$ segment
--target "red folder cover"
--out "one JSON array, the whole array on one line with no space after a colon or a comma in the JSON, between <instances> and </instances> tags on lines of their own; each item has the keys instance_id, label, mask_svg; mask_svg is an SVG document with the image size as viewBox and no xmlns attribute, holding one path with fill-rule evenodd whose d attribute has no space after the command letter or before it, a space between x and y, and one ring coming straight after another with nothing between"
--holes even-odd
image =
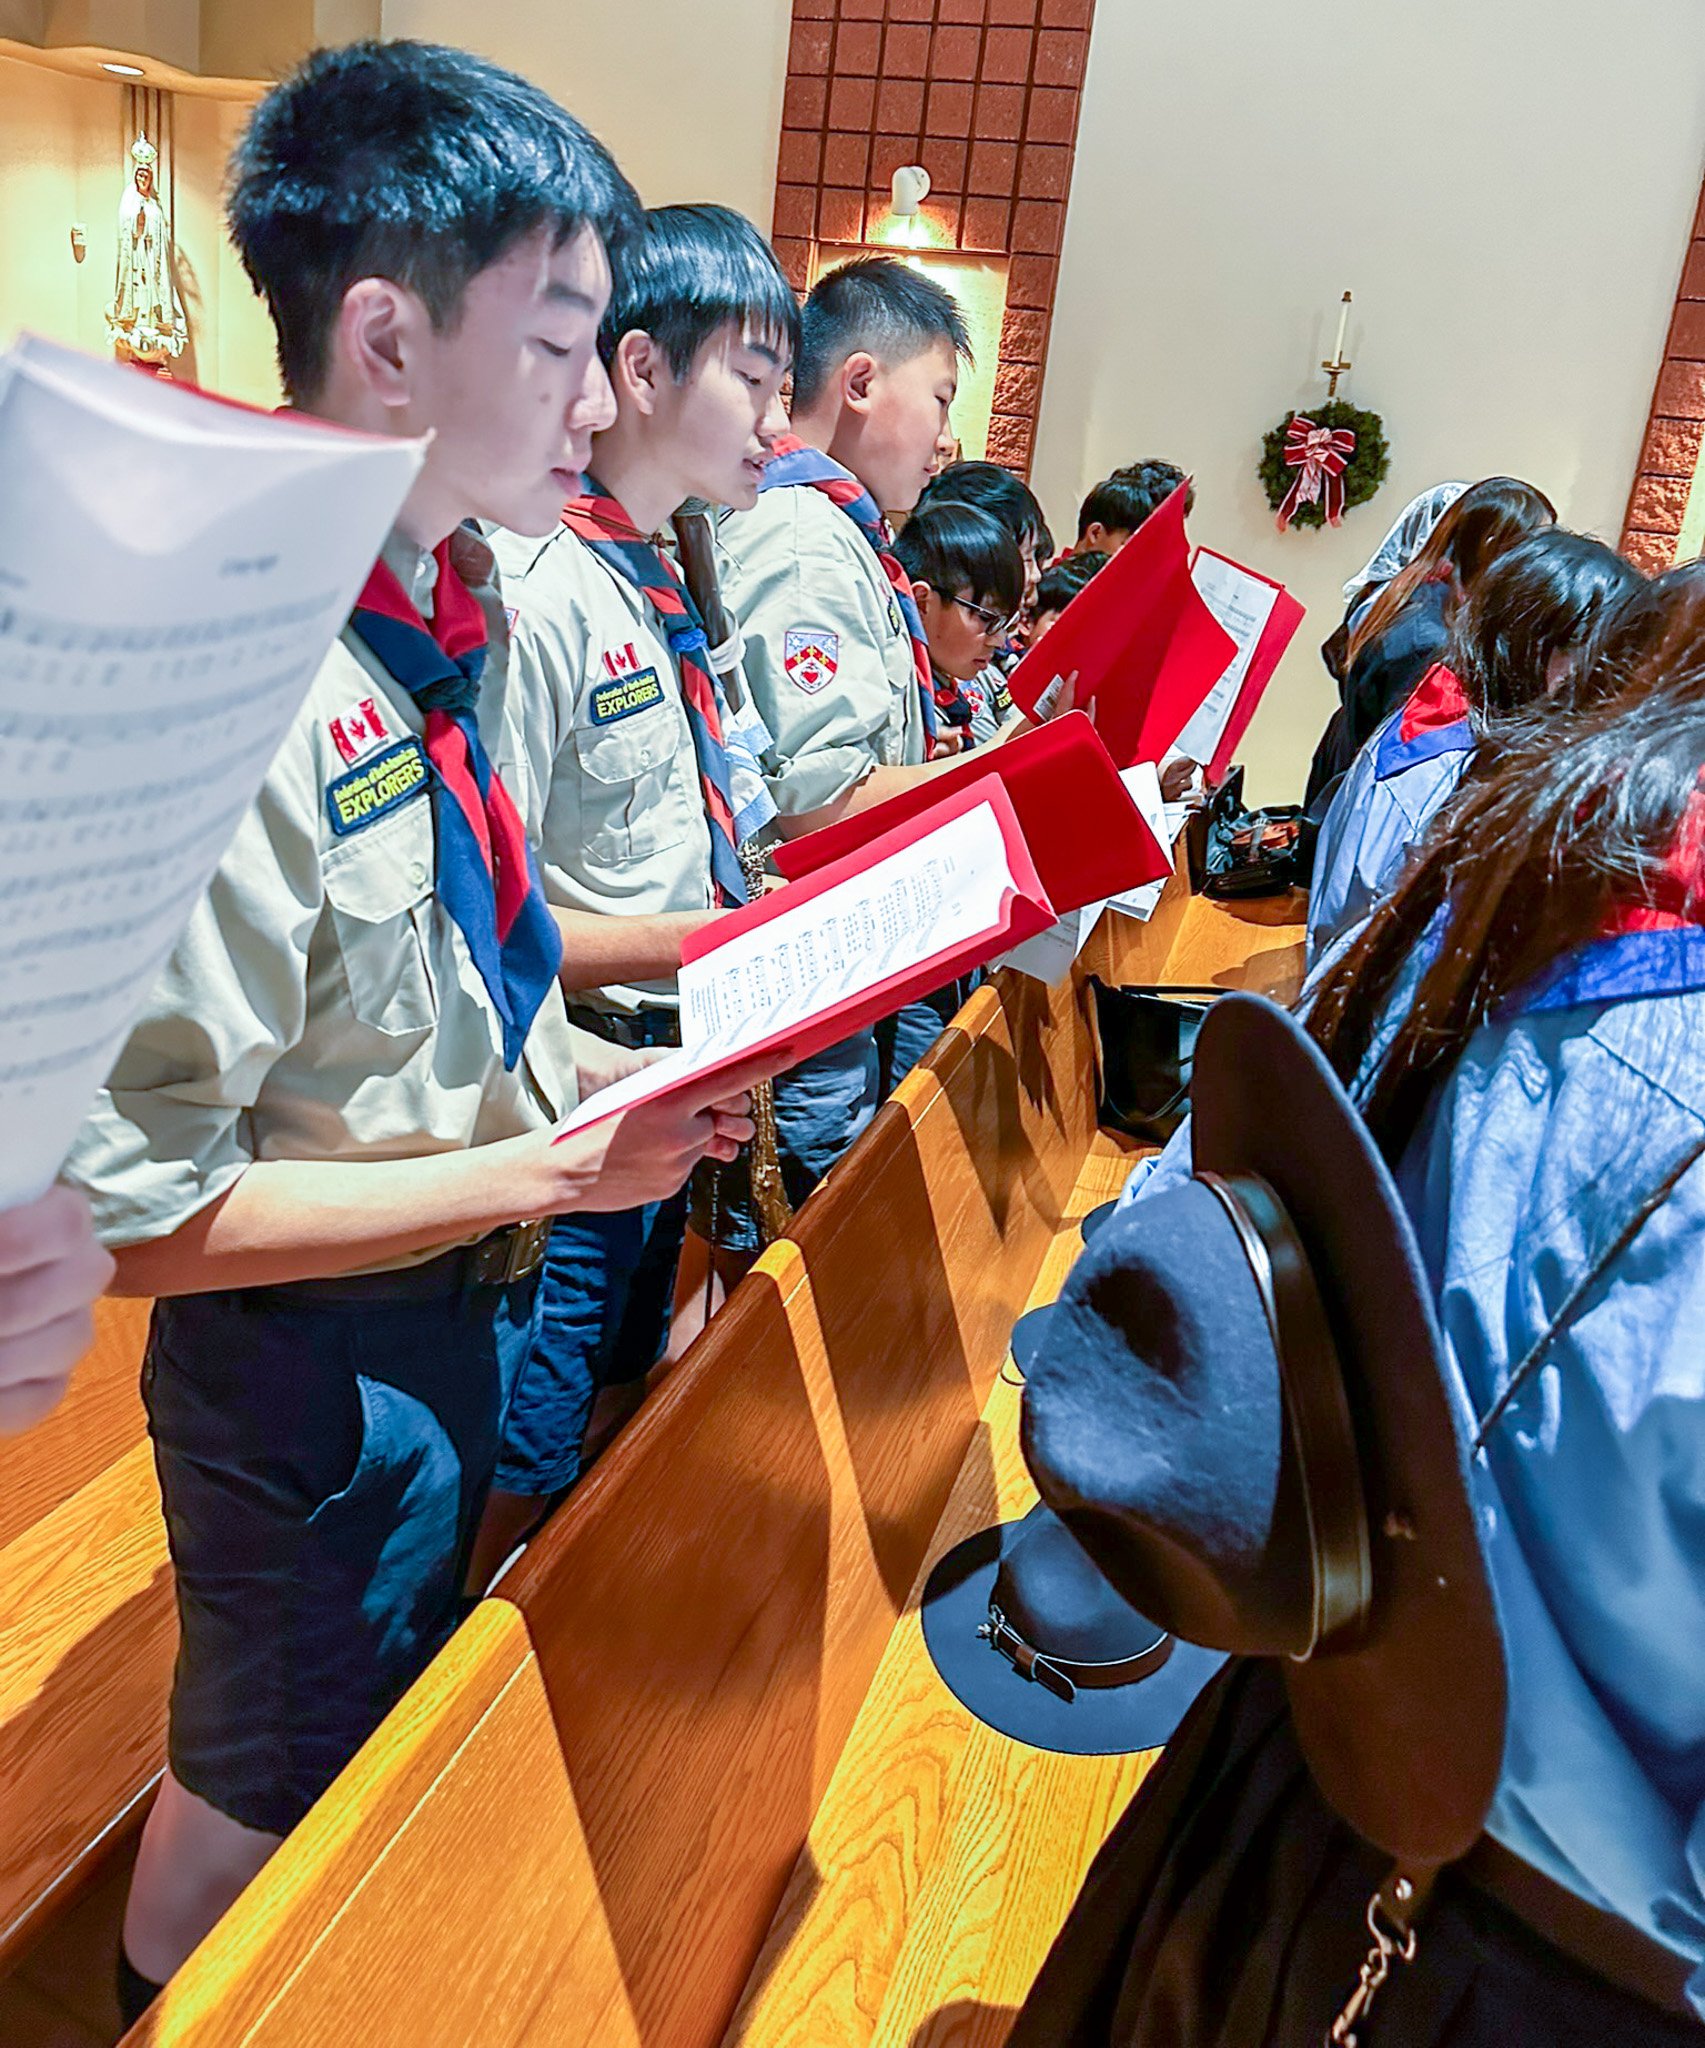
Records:
<instances>
[{"instance_id":1,"label":"red folder cover","mask_svg":"<svg viewBox=\"0 0 1705 2048\"><path fill-rule=\"evenodd\" d=\"M776 848L775 864L790 880L816 873L825 863L842 858L939 802L943 797L994 775L1004 784L1045 892L1060 915L1142 886L1169 874L1172 864L1134 805L1090 719L1075 711L992 749L977 750L951 768L876 806Z\"/></svg>"},{"instance_id":2,"label":"red folder cover","mask_svg":"<svg viewBox=\"0 0 1705 2048\"><path fill-rule=\"evenodd\" d=\"M772 893L707 925L683 945L683 964L710 956L751 931L790 919L803 925L802 911L839 885L875 875L885 861L984 803L993 810L1013 883L1003 894L998 917L990 925L799 1020L695 1063L690 1047L591 1097L567 1122L564 1132L584 1128L641 1101L687 1091L712 1100L719 1075L740 1075L744 1085L790 1067L1005 952L1055 923L1059 914L1045 892L1021 831L1011 796L997 776L987 774L786 889ZM852 950L880 945L879 913L868 913L862 938L856 913L843 926L843 942Z\"/></svg>"},{"instance_id":3,"label":"red folder cover","mask_svg":"<svg viewBox=\"0 0 1705 2048\"><path fill-rule=\"evenodd\" d=\"M1209 784L1216 785L1223 780L1231 767L1236 749L1250 723L1277 666L1306 616L1305 607L1281 584L1274 605L1261 634L1231 714L1211 763L1207 764ZM1258 576L1259 572L1244 570L1248 574Z\"/></svg>"},{"instance_id":4,"label":"red folder cover","mask_svg":"<svg viewBox=\"0 0 1705 2048\"><path fill-rule=\"evenodd\" d=\"M1188 483L1180 484L1097 576L1075 597L1046 637L1021 661L1008 682L1013 701L1030 716L1054 679L1078 672L1074 701L1079 709L1094 701L1096 727L1117 767L1161 759L1235 655L1235 645L1213 617L1192 582L1184 521Z\"/></svg>"}]
</instances>

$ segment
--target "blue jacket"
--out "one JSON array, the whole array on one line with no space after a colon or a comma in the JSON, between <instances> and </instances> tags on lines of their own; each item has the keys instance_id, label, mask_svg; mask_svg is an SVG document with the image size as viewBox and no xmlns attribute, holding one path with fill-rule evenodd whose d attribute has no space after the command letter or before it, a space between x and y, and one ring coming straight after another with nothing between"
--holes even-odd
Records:
<instances>
[{"instance_id":1,"label":"blue jacket","mask_svg":"<svg viewBox=\"0 0 1705 2048\"><path fill-rule=\"evenodd\" d=\"M1565 962L1533 996L1478 1031L1441 1088L1400 1164L1398 1179L1433 1284L1452 1388L1473 1418L1484 1418L1529 1350L1555 1329L1539 1367L1494 1428L1475 1469L1510 1666L1510 1712L1503 1773L1487 1828L1496 1838L1565 1885L1696 1961L1690 1996L1705 2017L1705 1158L1697 1159L1624 1248L1616 1244L1651 1191L1705 1138L1705 929L1606 940ZM1187 1127L1126 1200L1189 1170ZM1556 1330L1561 1309L1586 1280L1578 1313Z\"/></svg>"},{"instance_id":2,"label":"blue jacket","mask_svg":"<svg viewBox=\"0 0 1705 2048\"><path fill-rule=\"evenodd\" d=\"M1472 756L1477 739L1466 717L1409 729L1410 705L1388 716L1354 762L1333 799L1317 842L1309 899L1306 960L1311 969L1339 937L1358 926L1396 883L1408 854L1457 785Z\"/></svg>"}]
</instances>

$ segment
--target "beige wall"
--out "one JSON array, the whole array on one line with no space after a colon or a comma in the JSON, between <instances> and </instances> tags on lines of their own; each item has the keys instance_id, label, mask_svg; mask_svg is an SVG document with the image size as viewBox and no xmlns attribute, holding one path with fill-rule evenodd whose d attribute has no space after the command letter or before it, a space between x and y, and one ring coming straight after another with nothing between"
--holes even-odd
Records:
<instances>
[{"instance_id":1,"label":"beige wall","mask_svg":"<svg viewBox=\"0 0 1705 2048\"><path fill-rule=\"evenodd\" d=\"M1039 435L1035 482L1062 528L1086 485L1124 459L1163 454L1194 470L1199 489L1194 535L1289 583L1311 613L1245 744L1253 793L1273 802L1298 794L1311 749L1334 699L1314 650L1341 615L1340 583L1364 561L1410 494L1441 478L1512 470L1547 488L1571 523L1617 537L1698 191L1705 124L1705 9L1699 0L1447 0L1346 10L1341 0L1196 0L1188 8L1099 0ZM1289 408L1325 395L1315 364L1331 350L1338 294L1356 290L1348 353L1357 364L1346 395L1384 415L1394 454L1388 485L1337 532L1277 534L1254 474L1262 433Z\"/></svg>"},{"instance_id":2,"label":"beige wall","mask_svg":"<svg viewBox=\"0 0 1705 2048\"><path fill-rule=\"evenodd\" d=\"M519 71L550 91L609 145L648 205L711 199L741 209L769 232L791 12L790 0L490 0L470 7L466 0L384 0L385 34L461 43Z\"/></svg>"},{"instance_id":3,"label":"beige wall","mask_svg":"<svg viewBox=\"0 0 1705 2048\"><path fill-rule=\"evenodd\" d=\"M0 57L0 346L26 328L103 355L109 352L103 315L113 289L118 208L130 170L122 88ZM176 219L180 282L193 348L177 367L184 377L252 403L273 404L277 398L270 325L229 250L220 222L219 195L225 159L246 111L238 105L179 96L176 100ZM87 255L80 265L74 260L69 234L74 222L87 228Z\"/></svg>"}]
</instances>

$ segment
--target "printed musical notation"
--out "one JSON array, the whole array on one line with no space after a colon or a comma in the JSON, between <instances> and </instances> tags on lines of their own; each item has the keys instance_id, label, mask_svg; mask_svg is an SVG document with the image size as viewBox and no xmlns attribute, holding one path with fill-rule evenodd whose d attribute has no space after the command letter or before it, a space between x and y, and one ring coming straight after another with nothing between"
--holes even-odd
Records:
<instances>
[{"instance_id":1,"label":"printed musical notation","mask_svg":"<svg viewBox=\"0 0 1705 2048\"><path fill-rule=\"evenodd\" d=\"M806 899L683 967L679 980L684 1048L714 1046L719 1053L756 1042L876 986L921 960L941 954L998 922L1011 879L998 823L989 807L981 805L848 880Z\"/></svg>"},{"instance_id":2,"label":"printed musical notation","mask_svg":"<svg viewBox=\"0 0 1705 2048\"><path fill-rule=\"evenodd\" d=\"M30 1197L51 1180L129 1025L249 805L420 464L419 447L327 432L306 421L246 413L29 338L0 360L0 470L9 482L0 510L0 1207Z\"/></svg>"},{"instance_id":3,"label":"printed musical notation","mask_svg":"<svg viewBox=\"0 0 1705 2048\"><path fill-rule=\"evenodd\" d=\"M739 1055L791 1042L815 1028L817 1045L832 1043L849 1025L830 1031L829 1020L850 1017L856 1001L895 981L894 1006L928 992L943 976L929 967L1003 926L1015 887L1012 865L995 808L984 801L814 895L802 884L783 892L778 913L719 944L680 970L682 1048L586 1100L559 1126L559 1137L739 1061ZM911 972L914 986L896 981Z\"/></svg>"}]
</instances>

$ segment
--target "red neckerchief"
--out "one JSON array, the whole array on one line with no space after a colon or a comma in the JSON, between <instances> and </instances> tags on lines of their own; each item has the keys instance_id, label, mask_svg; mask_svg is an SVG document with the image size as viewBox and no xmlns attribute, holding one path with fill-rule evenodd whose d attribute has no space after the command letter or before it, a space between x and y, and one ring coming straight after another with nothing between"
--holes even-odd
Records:
<instances>
[{"instance_id":1,"label":"red neckerchief","mask_svg":"<svg viewBox=\"0 0 1705 2048\"><path fill-rule=\"evenodd\" d=\"M1437 662L1425 673L1404 705L1399 724L1400 737L1406 744L1422 734L1452 725L1469 716L1469 707L1459 678L1445 663Z\"/></svg>"}]
</instances>

